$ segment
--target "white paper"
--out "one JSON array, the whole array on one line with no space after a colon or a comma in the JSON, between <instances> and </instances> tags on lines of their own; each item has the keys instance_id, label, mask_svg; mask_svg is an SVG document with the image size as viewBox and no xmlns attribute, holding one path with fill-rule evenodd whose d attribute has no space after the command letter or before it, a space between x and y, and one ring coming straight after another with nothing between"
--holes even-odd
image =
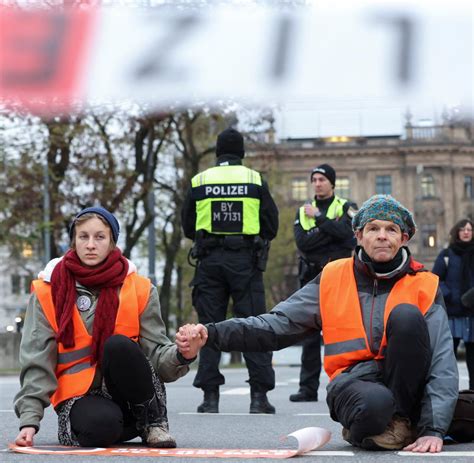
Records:
<instances>
[{"instance_id":1,"label":"white paper","mask_svg":"<svg viewBox=\"0 0 474 463\"><path fill-rule=\"evenodd\" d=\"M325 428L317 427L307 427L295 431L287 435L285 439L289 437L293 437L298 441L297 455L303 454L310 451L316 450L324 446L331 438L331 432Z\"/></svg>"}]
</instances>

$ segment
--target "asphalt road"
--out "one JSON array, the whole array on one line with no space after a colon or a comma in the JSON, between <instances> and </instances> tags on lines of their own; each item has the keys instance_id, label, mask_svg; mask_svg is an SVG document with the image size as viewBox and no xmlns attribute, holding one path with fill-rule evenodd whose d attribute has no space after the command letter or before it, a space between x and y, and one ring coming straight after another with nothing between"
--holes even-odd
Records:
<instances>
[{"instance_id":1,"label":"asphalt road","mask_svg":"<svg viewBox=\"0 0 474 463\"><path fill-rule=\"evenodd\" d=\"M323 427L331 431L333 437L320 451L295 458L302 462L329 461L338 463L379 462L385 463L417 461L424 456L395 452L366 452L354 448L341 439L341 426L330 419L325 401L325 386L328 380L323 375L323 385L320 389L320 401L316 403L290 403L288 395L297 390L299 370L298 366L288 366L296 357L296 350L275 356L277 385L268 397L277 410L275 415L249 415L249 389L246 382L248 372L243 368L228 368L223 370L226 377L226 385L221 388L220 414L196 414L196 408L202 399L201 391L191 387L195 371L191 371L187 376L174 383L167 385L168 397L168 411L171 431L181 448L238 449L246 448L261 449L274 449L283 447L280 438L298 429L313 426ZM18 422L12 410L12 399L18 388L18 377L0 377L0 462L61 462L67 459L74 463L110 461L114 463L156 461L157 457L135 457L130 461L130 457L118 456L62 456L13 454L5 450L9 442L13 441L17 433ZM436 462L474 461L474 443L461 445L445 446L445 451L436 457ZM36 437L37 445L57 444L56 427L56 414L48 407L40 432ZM174 457L162 457L160 461L178 462L217 461L217 459ZM467 388L467 374L464 362L460 364L461 388ZM229 462L250 461L278 461L282 460L233 459Z\"/></svg>"}]
</instances>

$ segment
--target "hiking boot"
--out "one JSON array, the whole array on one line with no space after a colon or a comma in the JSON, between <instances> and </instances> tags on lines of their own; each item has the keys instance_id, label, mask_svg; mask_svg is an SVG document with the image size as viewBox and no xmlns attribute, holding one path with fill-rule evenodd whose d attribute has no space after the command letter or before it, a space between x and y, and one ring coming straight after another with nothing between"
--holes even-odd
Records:
<instances>
[{"instance_id":1,"label":"hiking boot","mask_svg":"<svg viewBox=\"0 0 474 463\"><path fill-rule=\"evenodd\" d=\"M172 448L176 447L176 440L169 434L168 430L166 414L166 407L158 401L156 393L152 398L144 402L137 404L130 404L131 411L136 420L135 426L144 443L149 447L164 448Z\"/></svg>"},{"instance_id":2,"label":"hiking boot","mask_svg":"<svg viewBox=\"0 0 474 463\"><path fill-rule=\"evenodd\" d=\"M410 420L407 418L394 416L383 433L381 434L364 438L361 444L362 448L370 450L400 450L414 441L415 437L413 430L412 431Z\"/></svg>"},{"instance_id":3,"label":"hiking boot","mask_svg":"<svg viewBox=\"0 0 474 463\"><path fill-rule=\"evenodd\" d=\"M153 426L146 428L148 429L142 433L142 438L148 447L159 448L176 448L176 442L174 438L170 435L168 431L158 426Z\"/></svg>"},{"instance_id":4,"label":"hiking boot","mask_svg":"<svg viewBox=\"0 0 474 463\"><path fill-rule=\"evenodd\" d=\"M351 438L351 435L349 429L345 428L343 428L342 431L342 436L343 440L344 440L352 445L355 445Z\"/></svg>"},{"instance_id":5,"label":"hiking boot","mask_svg":"<svg viewBox=\"0 0 474 463\"><path fill-rule=\"evenodd\" d=\"M197 408L197 413L219 413L218 407L219 401L219 387L212 389L204 390L204 397L203 401Z\"/></svg>"},{"instance_id":6,"label":"hiking boot","mask_svg":"<svg viewBox=\"0 0 474 463\"><path fill-rule=\"evenodd\" d=\"M250 414L275 414L275 407L270 404L268 400L266 392L251 392Z\"/></svg>"},{"instance_id":7,"label":"hiking boot","mask_svg":"<svg viewBox=\"0 0 474 463\"><path fill-rule=\"evenodd\" d=\"M317 393L315 394L311 394L300 390L296 393L289 396L289 400L293 402L316 402L318 401L318 397Z\"/></svg>"}]
</instances>

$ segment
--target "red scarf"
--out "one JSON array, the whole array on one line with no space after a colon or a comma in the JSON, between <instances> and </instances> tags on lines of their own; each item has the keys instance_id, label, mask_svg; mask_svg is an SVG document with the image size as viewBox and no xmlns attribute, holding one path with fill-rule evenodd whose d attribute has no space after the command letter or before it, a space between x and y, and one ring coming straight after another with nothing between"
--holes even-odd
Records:
<instances>
[{"instance_id":1,"label":"red scarf","mask_svg":"<svg viewBox=\"0 0 474 463\"><path fill-rule=\"evenodd\" d=\"M115 248L102 263L94 267L87 267L82 264L75 250L69 250L54 269L51 279L52 298L55 308L58 327L57 341L62 343L66 348L75 346L73 321L72 316L76 301L76 281L87 288L92 288L100 290L93 323L92 364L101 361L104 343L113 334L119 303L119 290L128 272L128 262L119 249Z\"/></svg>"}]
</instances>

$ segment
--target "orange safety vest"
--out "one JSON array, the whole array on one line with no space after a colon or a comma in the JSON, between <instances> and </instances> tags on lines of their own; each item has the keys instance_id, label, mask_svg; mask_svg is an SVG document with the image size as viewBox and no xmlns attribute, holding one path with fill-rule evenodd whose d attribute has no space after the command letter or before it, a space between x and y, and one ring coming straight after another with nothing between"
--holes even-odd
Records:
<instances>
[{"instance_id":1,"label":"orange safety vest","mask_svg":"<svg viewBox=\"0 0 474 463\"><path fill-rule=\"evenodd\" d=\"M347 258L334 261L326 265L322 272L320 284L320 308L325 349L324 358L324 367L326 372L331 380L347 368L358 362L374 359L383 359L387 342L385 330L388 318L393 308L400 304L405 303L415 305L420 311L424 315L434 302L438 286L438 277L430 272L422 272L406 275L395 283L386 301L384 315L384 330L379 352L374 354L370 349L363 322L361 309L353 267L355 258Z\"/></svg>"},{"instance_id":2,"label":"orange safety vest","mask_svg":"<svg viewBox=\"0 0 474 463\"><path fill-rule=\"evenodd\" d=\"M62 343L58 343L58 353L56 369L55 373L58 381L58 387L51 397L51 402L55 408L60 403L70 398L83 395L88 391L93 381L97 364L91 365L91 354L92 338L89 334L78 310L76 305L72 318L73 322L75 346L67 349ZM119 299L119 306L116 318L114 334L122 334L137 342L140 330L139 317L147 305L151 287L150 280L133 273L126 277L120 290ZM32 284L40 304L49 323L57 334L58 328L51 290L51 285L41 280L35 280Z\"/></svg>"}]
</instances>

